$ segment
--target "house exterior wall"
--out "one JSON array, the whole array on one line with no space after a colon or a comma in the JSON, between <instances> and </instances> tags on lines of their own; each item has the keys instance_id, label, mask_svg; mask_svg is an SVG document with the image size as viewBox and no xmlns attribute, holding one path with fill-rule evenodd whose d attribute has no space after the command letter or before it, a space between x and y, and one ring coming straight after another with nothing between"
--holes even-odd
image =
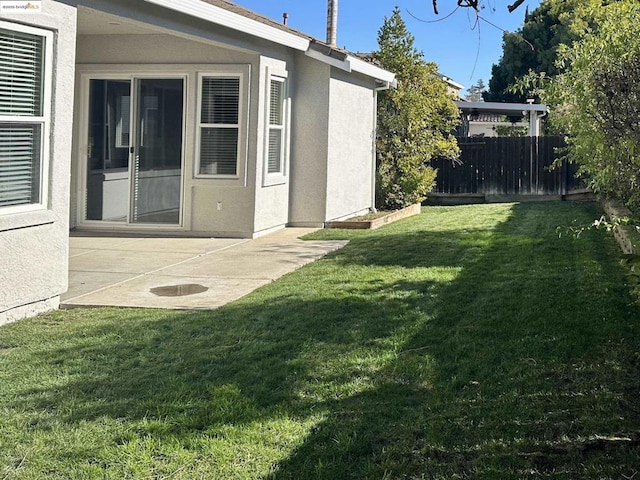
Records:
<instances>
[{"instance_id":1,"label":"house exterior wall","mask_svg":"<svg viewBox=\"0 0 640 480\"><path fill-rule=\"evenodd\" d=\"M375 164L374 140L376 124L376 110L375 85L372 80L355 74L349 74L334 68L331 75L330 84L328 135L326 221L336 220L365 213L373 206L373 171Z\"/></svg>"},{"instance_id":2,"label":"house exterior wall","mask_svg":"<svg viewBox=\"0 0 640 480\"><path fill-rule=\"evenodd\" d=\"M2 258L2 267L0 271L0 324L40 313L59 306L59 296L67 290L69 194L69 177L72 135L72 116L76 31L76 8L56 2L43 0L40 13L3 15L2 20L54 31L54 43L52 72L53 78L51 105L50 144L48 158L49 175L48 184L48 198L43 209L28 212L5 215L0 211L0 254Z\"/></svg>"},{"instance_id":3,"label":"house exterior wall","mask_svg":"<svg viewBox=\"0 0 640 480\"><path fill-rule=\"evenodd\" d=\"M134 65L138 68L171 65L174 70L180 67L191 76L207 65L245 64L250 66L250 93L246 165L241 182L217 179L194 178L194 162L196 153L195 117L187 110L183 220L182 231L192 234L250 237L287 225L322 226L324 222L365 212L372 206L375 116L375 83L372 78L352 72L348 73L309 57L303 53L190 17L186 18L154 5L131 4L123 0L80 0L86 7L81 11L86 15L94 9L113 15L126 15L131 21L140 22L142 35L82 35L79 40L78 61L80 71L85 65L97 66ZM267 90L269 71L285 72L290 101L289 150L287 170L282 181L265 181L264 170ZM196 88L190 80L188 104L192 110L197 103ZM85 197L81 189L75 188L79 199ZM76 152L84 152L84 146L79 144ZM160 33L149 34L150 29Z\"/></svg>"},{"instance_id":4,"label":"house exterior wall","mask_svg":"<svg viewBox=\"0 0 640 480\"><path fill-rule=\"evenodd\" d=\"M83 35L79 37L77 60L79 73L113 72L180 72L187 75L187 104L185 137L183 230L192 234L244 237L250 237L271 229L285 226L288 218L288 180L279 185L264 186L262 182L264 152L266 79L268 69L286 72L292 56L283 49L272 49L273 58L242 51L219 47L175 36L161 34L157 35ZM222 68L233 68L233 65L248 69L248 117L244 123L246 128L246 157L240 179L197 178L195 172L197 108L197 72L214 72ZM75 202L84 198L79 180L80 173L76 171ZM83 145L77 145L75 158L82 162ZM85 127L78 116L76 132ZM80 75L76 88L81 89ZM85 107L77 105L78 111Z\"/></svg>"},{"instance_id":5,"label":"house exterior wall","mask_svg":"<svg viewBox=\"0 0 640 480\"><path fill-rule=\"evenodd\" d=\"M293 226L306 226L321 227L326 219L327 185L327 172L329 109L330 86L329 82L331 67L307 57L303 54L298 54L296 58L296 71L291 83L293 96L296 100L292 106L290 178L290 206L289 223Z\"/></svg>"},{"instance_id":6,"label":"house exterior wall","mask_svg":"<svg viewBox=\"0 0 640 480\"><path fill-rule=\"evenodd\" d=\"M288 68L292 67L293 61L290 57L287 61L262 56L260 62L259 84L257 102L259 110L257 126L257 137L256 145L257 159L256 164L254 226L255 234L259 235L284 226L288 223L289 211L289 165L285 154L285 175L276 181L270 181L267 177L266 168L268 116L266 109L269 90L270 75L277 75L283 78L288 75ZM285 120L287 129L290 133L290 119L288 115ZM289 92L289 81L287 77L287 97ZM292 102L287 100L287 107Z\"/></svg>"}]
</instances>

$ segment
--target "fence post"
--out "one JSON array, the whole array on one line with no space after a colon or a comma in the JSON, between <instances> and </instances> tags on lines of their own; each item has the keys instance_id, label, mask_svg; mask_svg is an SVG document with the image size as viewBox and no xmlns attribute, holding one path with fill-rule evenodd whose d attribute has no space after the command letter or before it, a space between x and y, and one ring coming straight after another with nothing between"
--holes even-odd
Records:
<instances>
[{"instance_id":1,"label":"fence post","mask_svg":"<svg viewBox=\"0 0 640 480\"><path fill-rule=\"evenodd\" d=\"M530 175L530 181L529 194L533 194L534 190L534 182L537 182L537 175L534 175L535 170L534 169L534 159L533 146L532 137L528 137L529 147L529 155L530 165L529 169ZM535 176L535 181L534 179Z\"/></svg>"}]
</instances>

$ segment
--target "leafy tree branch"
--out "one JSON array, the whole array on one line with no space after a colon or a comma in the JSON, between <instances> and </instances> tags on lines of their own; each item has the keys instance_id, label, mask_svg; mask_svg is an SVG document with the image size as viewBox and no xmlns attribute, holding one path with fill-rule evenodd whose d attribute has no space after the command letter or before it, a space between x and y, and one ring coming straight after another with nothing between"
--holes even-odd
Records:
<instances>
[{"instance_id":1,"label":"leafy tree branch","mask_svg":"<svg viewBox=\"0 0 640 480\"><path fill-rule=\"evenodd\" d=\"M452 96L448 92L447 86L437 75L437 65L425 61L422 54L414 47L414 38L409 32L397 6L390 18L386 17L378 35L379 50L373 55L382 67L396 73L398 87L379 94L378 105L377 165L376 199L377 207L385 209L397 209L423 200L435 184L436 172L428 163L434 157L456 158L459 152L456 140L451 133L459 122L459 113Z\"/></svg>"}]
</instances>

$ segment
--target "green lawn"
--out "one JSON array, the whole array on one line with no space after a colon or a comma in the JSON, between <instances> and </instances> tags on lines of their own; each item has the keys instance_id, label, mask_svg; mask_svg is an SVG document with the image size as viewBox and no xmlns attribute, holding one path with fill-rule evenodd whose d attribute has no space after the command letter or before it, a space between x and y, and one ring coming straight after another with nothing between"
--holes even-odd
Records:
<instances>
[{"instance_id":1,"label":"green lawn","mask_svg":"<svg viewBox=\"0 0 640 480\"><path fill-rule=\"evenodd\" d=\"M0 480L17 479L332 479L640 479L640 309L632 302L613 238L600 231L588 231L578 238L557 235L555 227L590 222L599 215L593 206L564 203L490 205L425 209L423 214L372 232L321 231L313 238L351 238L349 246L215 312L196 312L120 309L82 309L58 312L0 328Z\"/></svg>"}]
</instances>

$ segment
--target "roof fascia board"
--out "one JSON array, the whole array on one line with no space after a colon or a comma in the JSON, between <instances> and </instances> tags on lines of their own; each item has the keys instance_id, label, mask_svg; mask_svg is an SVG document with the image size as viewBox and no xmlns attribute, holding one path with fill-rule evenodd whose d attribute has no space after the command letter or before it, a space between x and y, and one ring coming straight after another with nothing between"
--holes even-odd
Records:
<instances>
[{"instance_id":1,"label":"roof fascia board","mask_svg":"<svg viewBox=\"0 0 640 480\"><path fill-rule=\"evenodd\" d=\"M251 35L301 51L306 51L310 44L309 40L262 23L216 6L197 0L144 0L145 2L153 4L188 15L235 30L247 33Z\"/></svg>"},{"instance_id":2,"label":"roof fascia board","mask_svg":"<svg viewBox=\"0 0 640 480\"><path fill-rule=\"evenodd\" d=\"M319 51L310 49L306 53L307 56L314 59L349 73L355 72L360 73L380 81L387 86L384 88L386 89L396 86L395 74L392 73L349 55L342 61L324 54Z\"/></svg>"},{"instance_id":3,"label":"roof fascia board","mask_svg":"<svg viewBox=\"0 0 640 480\"><path fill-rule=\"evenodd\" d=\"M395 80L395 74L358 58L348 55L347 60L351 66L351 70L382 81L384 82L393 83Z\"/></svg>"},{"instance_id":4,"label":"roof fascia board","mask_svg":"<svg viewBox=\"0 0 640 480\"><path fill-rule=\"evenodd\" d=\"M451 86L459 90L461 90L465 88L464 85L460 84L457 82L448 78L444 80L447 83Z\"/></svg>"},{"instance_id":5,"label":"roof fascia board","mask_svg":"<svg viewBox=\"0 0 640 480\"><path fill-rule=\"evenodd\" d=\"M376 79L392 84L396 79L394 74L348 54L343 61L329 56L310 48L312 42L308 39L298 36L213 5L197 0L143 0L147 3L153 4L235 30L239 31L301 51L312 58L348 72L357 72Z\"/></svg>"},{"instance_id":6,"label":"roof fascia board","mask_svg":"<svg viewBox=\"0 0 640 480\"><path fill-rule=\"evenodd\" d=\"M342 70L350 73L352 71L351 64L347 59L341 60L331 57L317 50L310 49L305 52L306 56Z\"/></svg>"}]
</instances>

